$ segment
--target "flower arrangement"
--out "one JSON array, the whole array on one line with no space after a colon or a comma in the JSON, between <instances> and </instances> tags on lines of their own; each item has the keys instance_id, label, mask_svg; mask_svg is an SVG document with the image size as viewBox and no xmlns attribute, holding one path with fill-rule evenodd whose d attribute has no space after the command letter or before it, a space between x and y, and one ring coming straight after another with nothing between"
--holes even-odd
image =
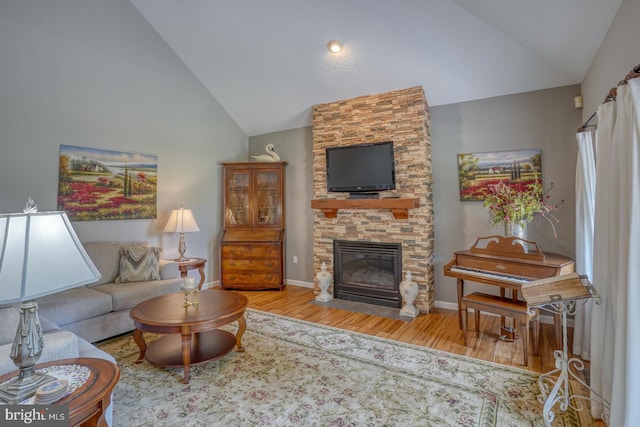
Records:
<instances>
[{"instance_id":1,"label":"flower arrangement","mask_svg":"<svg viewBox=\"0 0 640 427\"><path fill-rule=\"evenodd\" d=\"M554 237L557 237L554 222L560 222L551 212L557 209L557 205L546 203L550 197L548 193L554 187L553 183L545 192L540 179L535 179L531 181L518 181L508 182L502 181L487 186L488 190L484 197L484 206L488 211L493 225L503 222L514 222L523 226L532 221L535 215L539 215L552 225Z\"/></svg>"}]
</instances>

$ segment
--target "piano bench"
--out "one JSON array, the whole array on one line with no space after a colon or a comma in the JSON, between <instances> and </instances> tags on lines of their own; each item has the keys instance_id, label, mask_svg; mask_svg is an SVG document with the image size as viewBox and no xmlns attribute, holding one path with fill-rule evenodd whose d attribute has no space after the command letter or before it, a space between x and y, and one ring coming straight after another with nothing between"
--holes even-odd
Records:
<instances>
[{"instance_id":1,"label":"piano bench","mask_svg":"<svg viewBox=\"0 0 640 427\"><path fill-rule=\"evenodd\" d=\"M517 323L523 340L523 352L524 350L523 364L527 366L528 362L529 324L532 323L533 335L533 351L534 355L539 355L539 332L540 328L539 319L539 310L536 308L529 309L524 301L513 302L512 300L504 299L498 296L476 292L463 296L461 303L461 310L462 316L464 344L467 345L468 323L468 309L474 309L475 313L475 320L476 334L479 335L480 311L511 318Z\"/></svg>"}]
</instances>

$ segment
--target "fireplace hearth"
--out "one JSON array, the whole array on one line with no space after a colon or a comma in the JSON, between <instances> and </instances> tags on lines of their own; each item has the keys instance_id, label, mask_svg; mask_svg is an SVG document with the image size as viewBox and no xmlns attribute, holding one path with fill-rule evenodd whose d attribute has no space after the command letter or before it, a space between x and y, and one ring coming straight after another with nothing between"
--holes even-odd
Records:
<instances>
[{"instance_id":1,"label":"fireplace hearth","mask_svg":"<svg viewBox=\"0 0 640 427\"><path fill-rule=\"evenodd\" d=\"M399 288L402 272L402 265L401 244L360 241L354 241L334 240L334 298L368 303L383 306L401 308L402 304Z\"/></svg>"}]
</instances>

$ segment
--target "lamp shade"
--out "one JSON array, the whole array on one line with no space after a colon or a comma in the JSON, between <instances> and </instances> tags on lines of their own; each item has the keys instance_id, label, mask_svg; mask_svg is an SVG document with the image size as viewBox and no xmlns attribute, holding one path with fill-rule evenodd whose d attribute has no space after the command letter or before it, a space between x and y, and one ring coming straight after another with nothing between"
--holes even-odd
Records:
<instances>
[{"instance_id":1,"label":"lamp shade","mask_svg":"<svg viewBox=\"0 0 640 427\"><path fill-rule=\"evenodd\" d=\"M163 232L183 233L192 232L196 232L200 231L191 210L180 207L181 208L172 211Z\"/></svg>"},{"instance_id":2,"label":"lamp shade","mask_svg":"<svg viewBox=\"0 0 640 427\"><path fill-rule=\"evenodd\" d=\"M36 212L32 213L8 214L0 214L0 302L7 303L29 300L96 281L101 276L76 235L65 212Z\"/></svg>"}]
</instances>

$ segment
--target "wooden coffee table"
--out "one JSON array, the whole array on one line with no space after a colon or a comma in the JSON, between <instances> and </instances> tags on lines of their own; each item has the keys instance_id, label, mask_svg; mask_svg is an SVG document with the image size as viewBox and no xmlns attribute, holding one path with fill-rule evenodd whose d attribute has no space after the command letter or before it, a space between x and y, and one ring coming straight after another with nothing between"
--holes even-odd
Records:
<instances>
[{"instance_id":1,"label":"wooden coffee table","mask_svg":"<svg viewBox=\"0 0 640 427\"><path fill-rule=\"evenodd\" d=\"M248 302L246 297L236 292L208 289L200 292L199 305L183 307L184 298L182 292L159 296L142 302L129 311L136 328L133 332L133 337L140 350L140 354L136 363L140 363L145 359L153 365L172 368L184 367L183 383L188 384L190 379L190 366L205 363L222 357L236 347L239 352L244 352L241 339L246 329L245 310ZM147 345L143 336L143 331L164 334L168 334ZM238 320L238 329L236 335L218 328Z\"/></svg>"},{"instance_id":2,"label":"wooden coffee table","mask_svg":"<svg viewBox=\"0 0 640 427\"><path fill-rule=\"evenodd\" d=\"M71 358L69 359L62 359L36 365L36 369L41 369L50 366L77 365L88 368L90 372L89 377L86 382L64 398L54 403L56 405L69 405L69 426L108 426L104 412L110 403L112 391L119 379L120 374L119 367L110 361L98 358ZM19 375L18 370L0 377L0 383Z\"/></svg>"}]
</instances>

